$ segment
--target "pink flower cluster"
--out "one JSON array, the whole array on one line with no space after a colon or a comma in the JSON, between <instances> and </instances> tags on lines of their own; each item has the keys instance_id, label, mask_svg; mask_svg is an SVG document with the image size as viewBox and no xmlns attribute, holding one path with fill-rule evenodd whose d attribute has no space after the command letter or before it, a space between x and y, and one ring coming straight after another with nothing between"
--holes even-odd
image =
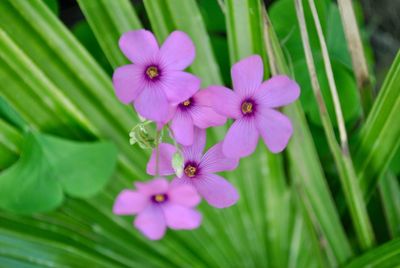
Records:
<instances>
[{"instance_id":1,"label":"pink flower cluster","mask_svg":"<svg viewBox=\"0 0 400 268\"><path fill-rule=\"evenodd\" d=\"M236 169L240 158L247 156L255 151L260 135L271 152L279 153L286 147L293 131L291 121L276 109L293 102L299 97L300 91L299 86L292 80L285 76L275 76L263 83L264 70L261 57L257 55L250 56L233 65L231 71L233 90L220 86L211 86L200 90L200 78L184 71L195 59L195 47L188 35L180 31L171 33L160 48L152 32L144 30L126 32L121 38L119 44L122 51L132 63L116 69L113 76L113 82L118 99L125 104L133 103L136 112L144 118L155 122L160 129L167 125L171 135L180 146L162 143L154 150L147 166L147 173L158 177L147 183L135 183L137 190L125 190L120 193L114 205L114 213L120 215L138 214L134 224L145 235L151 239L160 239L164 234L167 227L174 229L195 229L201 224L201 214L194 209L202 197L212 206L219 208L229 207L237 202L239 195L236 189L226 179L214 173ZM224 139L203 154L206 142L206 128L224 125L229 117L234 120ZM175 175L172 160L177 152L183 156L182 176L175 176L171 183L161 176Z\"/></svg>"}]
</instances>

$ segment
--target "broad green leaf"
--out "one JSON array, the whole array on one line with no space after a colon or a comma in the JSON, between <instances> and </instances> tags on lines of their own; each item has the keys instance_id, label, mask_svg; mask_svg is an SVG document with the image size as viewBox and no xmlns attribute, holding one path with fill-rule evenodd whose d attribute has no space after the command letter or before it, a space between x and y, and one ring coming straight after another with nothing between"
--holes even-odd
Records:
<instances>
[{"instance_id":1,"label":"broad green leaf","mask_svg":"<svg viewBox=\"0 0 400 268\"><path fill-rule=\"evenodd\" d=\"M268 13L277 35L283 48L288 52L289 56L287 59L289 64L294 64L297 62L305 59L303 48L301 44L301 38L295 10L294 1L290 0L280 0L275 2L269 7ZM304 1L305 9L305 15L307 23L307 29L309 33L310 43L313 51L317 53L320 51L317 34L314 26L312 20L311 12L309 11L307 1ZM320 15L321 23L325 26L328 12L328 1L322 0L324 1L317 1L318 12ZM306 68L302 71L305 72Z\"/></svg>"},{"instance_id":2,"label":"broad green leaf","mask_svg":"<svg viewBox=\"0 0 400 268\"><path fill-rule=\"evenodd\" d=\"M78 143L36 133L29 133L25 138L20 160L14 165L4 171L0 175L0 206L4 209L18 213L31 213L51 210L60 205L63 199L63 191L71 196L76 197L85 198L90 197L97 193L104 187L114 170L116 162L116 151L114 146L110 143L103 142L91 143Z\"/></svg>"},{"instance_id":3,"label":"broad green leaf","mask_svg":"<svg viewBox=\"0 0 400 268\"><path fill-rule=\"evenodd\" d=\"M346 122L351 122L356 120L361 114L361 109L359 97L356 84L351 74L343 64L337 61L332 61L333 72L338 91L340 101L343 108L343 115ZM309 115L310 120L317 125L322 126L317 103L314 97L308 72L306 70L306 62L302 60L297 62L293 65L296 80L300 85L302 90L301 97L302 106ZM323 70L323 63L320 54L317 54L315 62L318 78L323 96L330 116L331 121L334 126L337 126L335 114L331 95L329 91L328 81Z\"/></svg>"},{"instance_id":4,"label":"broad green leaf","mask_svg":"<svg viewBox=\"0 0 400 268\"><path fill-rule=\"evenodd\" d=\"M1 93L17 110L25 119L29 119L30 124L50 132L55 132L59 135L72 136L80 138L97 136L110 137L119 147L122 154L120 159L125 170L130 170L132 176L145 174L142 170L133 168L129 163L128 158L133 159L135 163L144 163L145 159L139 154L135 154L127 145L129 141L127 135L135 120L132 109L119 103L115 97L110 79L76 40L63 24L52 15L40 1L1 1L0 8L1 47L0 52L0 75L8 86L2 88ZM9 33L19 32L11 37Z\"/></svg>"}]
</instances>

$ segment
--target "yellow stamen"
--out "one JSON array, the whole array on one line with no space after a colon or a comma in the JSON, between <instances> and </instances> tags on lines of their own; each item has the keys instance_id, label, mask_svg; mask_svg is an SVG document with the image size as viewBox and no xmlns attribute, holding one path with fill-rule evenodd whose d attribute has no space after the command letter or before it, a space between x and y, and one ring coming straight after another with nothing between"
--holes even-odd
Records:
<instances>
[{"instance_id":1,"label":"yellow stamen","mask_svg":"<svg viewBox=\"0 0 400 268\"><path fill-rule=\"evenodd\" d=\"M184 172L188 177L194 177L196 174L197 169L194 167L190 165L189 165L185 167Z\"/></svg>"},{"instance_id":2,"label":"yellow stamen","mask_svg":"<svg viewBox=\"0 0 400 268\"><path fill-rule=\"evenodd\" d=\"M253 104L249 102L244 102L241 107L242 113L245 114L251 113L253 110Z\"/></svg>"},{"instance_id":3,"label":"yellow stamen","mask_svg":"<svg viewBox=\"0 0 400 268\"><path fill-rule=\"evenodd\" d=\"M189 99L183 102L183 106L187 106L186 107L190 105L191 103Z\"/></svg>"},{"instance_id":4,"label":"yellow stamen","mask_svg":"<svg viewBox=\"0 0 400 268\"><path fill-rule=\"evenodd\" d=\"M155 194L154 200L157 202L161 202L165 201L165 196L162 194L157 194L156 196Z\"/></svg>"},{"instance_id":5,"label":"yellow stamen","mask_svg":"<svg viewBox=\"0 0 400 268\"><path fill-rule=\"evenodd\" d=\"M149 78L152 79L158 76L159 74L157 67L153 66L151 66L147 68L146 73Z\"/></svg>"}]
</instances>

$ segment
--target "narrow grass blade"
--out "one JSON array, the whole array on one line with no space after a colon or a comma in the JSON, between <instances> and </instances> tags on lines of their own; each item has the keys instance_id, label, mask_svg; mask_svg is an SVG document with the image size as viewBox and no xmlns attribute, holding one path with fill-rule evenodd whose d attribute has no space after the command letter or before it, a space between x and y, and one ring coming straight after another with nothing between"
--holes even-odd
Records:
<instances>
[{"instance_id":1,"label":"narrow grass blade","mask_svg":"<svg viewBox=\"0 0 400 268\"><path fill-rule=\"evenodd\" d=\"M78 2L103 51L111 65L115 68L115 67L126 64L129 62L119 49L118 44L118 40L123 33L132 30L142 28L142 26L131 4L128 0L119 0L115 1L103 0L95 1L79 0Z\"/></svg>"},{"instance_id":2,"label":"narrow grass blade","mask_svg":"<svg viewBox=\"0 0 400 268\"><path fill-rule=\"evenodd\" d=\"M187 33L193 40L196 46L196 58L195 60L189 69L202 79L202 87L214 84L221 84L222 80L219 67L214 56L209 36L207 32L198 6L195 0L145 0L144 2L146 10L149 16L152 27L159 41L164 41L167 35L174 30L181 30Z\"/></svg>"},{"instance_id":3,"label":"narrow grass blade","mask_svg":"<svg viewBox=\"0 0 400 268\"><path fill-rule=\"evenodd\" d=\"M327 246L326 250L333 253L334 258L333 263L345 263L353 254L352 250L348 241L326 181L316 150L303 110L298 102L284 109L292 120L295 131L291 141L288 147L289 162L297 176L293 176L294 183L304 192L304 197L311 208L308 212L312 213L310 217L316 219L313 221L316 229L321 230L322 239L327 240ZM265 26L265 36L271 69L273 68L279 73L290 75L289 69L286 63L278 40L271 24L267 17L265 17L264 28Z\"/></svg>"},{"instance_id":4,"label":"narrow grass blade","mask_svg":"<svg viewBox=\"0 0 400 268\"><path fill-rule=\"evenodd\" d=\"M400 113L400 51L394 61L369 115L365 123L361 128L358 141L354 151L354 163L364 197L368 200L375 189L378 182L378 178L382 176L394 156L400 145L400 125L398 122L398 116Z\"/></svg>"},{"instance_id":5,"label":"narrow grass blade","mask_svg":"<svg viewBox=\"0 0 400 268\"><path fill-rule=\"evenodd\" d=\"M343 267L350 268L355 268L368 267L372 268L393 267L398 267L400 264L400 239L395 239L393 240L373 249L358 257L351 261L348 265Z\"/></svg>"},{"instance_id":6,"label":"narrow grass blade","mask_svg":"<svg viewBox=\"0 0 400 268\"><path fill-rule=\"evenodd\" d=\"M225 1L226 9L227 28L228 40L231 63L232 63L252 54L257 53L262 57L264 62L267 63L267 59L264 45L263 44L263 35L262 20L261 5L260 1L252 0L240 1L242 0L231 0ZM264 64L265 72L265 76L269 75L268 65Z\"/></svg>"},{"instance_id":7,"label":"narrow grass blade","mask_svg":"<svg viewBox=\"0 0 400 268\"><path fill-rule=\"evenodd\" d=\"M344 124L342 112L338 98L336 86L334 81L327 48L314 2L310 0L309 3L314 20L315 25L320 42L322 52L325 65L325 70L327 74L330 88L334 102L336 117L338 121L341 143L341 149L337 142L332 124L329 117L316 74L316 70L313 58L306 25L302 0L295 0L296 11L300 26L302 39L308 67L312 83L314 94L317 101L320 114L327 140L338 170L346 200L349 207L354 227L360 244L363 249L371 247L374 242L374 237L371 224L368 217L366 206L364 203L361 191L360 191L353 165L349 153L346 130Z\"/></svg>"},{"instance_id":8,"label":"narrow grass blade","mask_svg":"<svg viewBox=\"0 0 400 268\"><path fill-rule=\"evenodd\" d=\"M379 179L379 192L383 207L390 235L393 239L400 236L400 186L398 181L395 175L389 172L388 172L383 175L383 177Z\"/></svg>"},{"instance_id":9,"label":"narrow grass blade","mask_svg":"<svg viewBox=\"0 0 400 268\"><path fill-rule=\"evenodd\" d=\"M355 74L358 88L360 92L361 100L363 108L364 115L367 116L372 105L373 99L372 84L368 72L368 68L366 60L356 19L352 2L351 0L338 0L338 4L343 25L345 35L347 42L350 55L351 56L353 69Z\"/></svg>"}]
</instances>

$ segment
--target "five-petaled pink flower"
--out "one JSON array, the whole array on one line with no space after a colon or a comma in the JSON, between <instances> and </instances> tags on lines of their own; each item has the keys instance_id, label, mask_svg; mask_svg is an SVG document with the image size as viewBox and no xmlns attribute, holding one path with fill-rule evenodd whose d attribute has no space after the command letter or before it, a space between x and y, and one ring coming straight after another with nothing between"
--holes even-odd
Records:
<instances>
[{"instance_id":1,"label":"five-petaled pink flower","mask_svg":"<svg viewBox=\"0 0 400 268\"><path fill-rule=\"evenodd\" d=\"M196 129L193 145L181 148L184 160L183 175L181 178L175 178L172 183L174 185L193 185L201 196L212 206L219 208L229 207L237 202L239 196L234 186L223 178L213 173L236 169L238 163L238 159L228 158L224 156L222 152L221 143L216 144L212 147L203 155L203 151L205 146L205 130ZM158 170L161 175L170 175L174 174L171 162L173 155L176 151L175 147L169 144L163 143L159 145L159 163ZM156 152L154 150L147 166L147 173L154 175L156 172Z\"/></svg>"},{"instance_id":2,"label":"five-petaled pink flower","mask_svg":"<svg viewBox=\"0 0 400 268\"><path fill-rule=\"evenodd\" d=\"M153 121L165 123L167 119L170 104L176 105L190 98L200 88L200 79L193 75L183 71L187 67L192 63L195 57L195 47L188 35L180 31L175 31L171 33L160 48L153 34L146 30L137 30L124 33L119 41L119 45L122 51L125 55L133 64L123 66L116 69L113 75L113 82L116 94L120 101L127 104L133 102L136 110L142 117Z\"/></svg>"},{"instance_id":3,"label":"five-petaled pink flower","mask_svg":"<svg viewBox=\"0 0 400 268\"><path fill-rule=\"evenodd\" d=\"M242 157L250 155L255 149L257 145L260 134L269 150L275 153L281 152L287 145L293 131L291 122L285 115L274 109L294 102L299 97L300 91L299 86L292 80L286 76L280 75L275 76L263 83L263 64L260 56L255 55L246 58L237 63L232 67L231 72L234 91L221 86L212 86L208 88L214 92L212 102L214 110L222 115L235 119L227 133L222 146L223 153L228 157Z\"/></svg>"},{"instance_id":4,"label":"five-petaled pink flower","mask_svg":"<svg viewBox=\"0 0 400 268\"><path fill-rule=\"evenodd\" d=\"M113 208L113 212L118 215L129 215L138 214L134 222L135 227L139 229L144 235L153 240L157 240L163 237L166 231L166 226L174 229L193 229L199 227L203 216L193 208L202 200L195 190L191 185L172 185L164 178L157 178L145 183L136 182L135 185L138 191L128 190L123 190L117 197Z\"/></svg>"},{"instance_id":5,"label":"five-petaled pink flower","mask_svg":"<svg viewBox=\"0 0 400 268\"><path fill-rule=\"evenodd\" d=\"M213 93L209 90L200 90L190 98L180 103L178 106L172 107L172 114L171 127L174 137L178 143L188 146L193 144L194 131L195 127L203 129L213 126L217 126L225 124L226 120L226 117L216 113L212 107L212 103L211 102Z\"/></svg>"}]
</instances>

